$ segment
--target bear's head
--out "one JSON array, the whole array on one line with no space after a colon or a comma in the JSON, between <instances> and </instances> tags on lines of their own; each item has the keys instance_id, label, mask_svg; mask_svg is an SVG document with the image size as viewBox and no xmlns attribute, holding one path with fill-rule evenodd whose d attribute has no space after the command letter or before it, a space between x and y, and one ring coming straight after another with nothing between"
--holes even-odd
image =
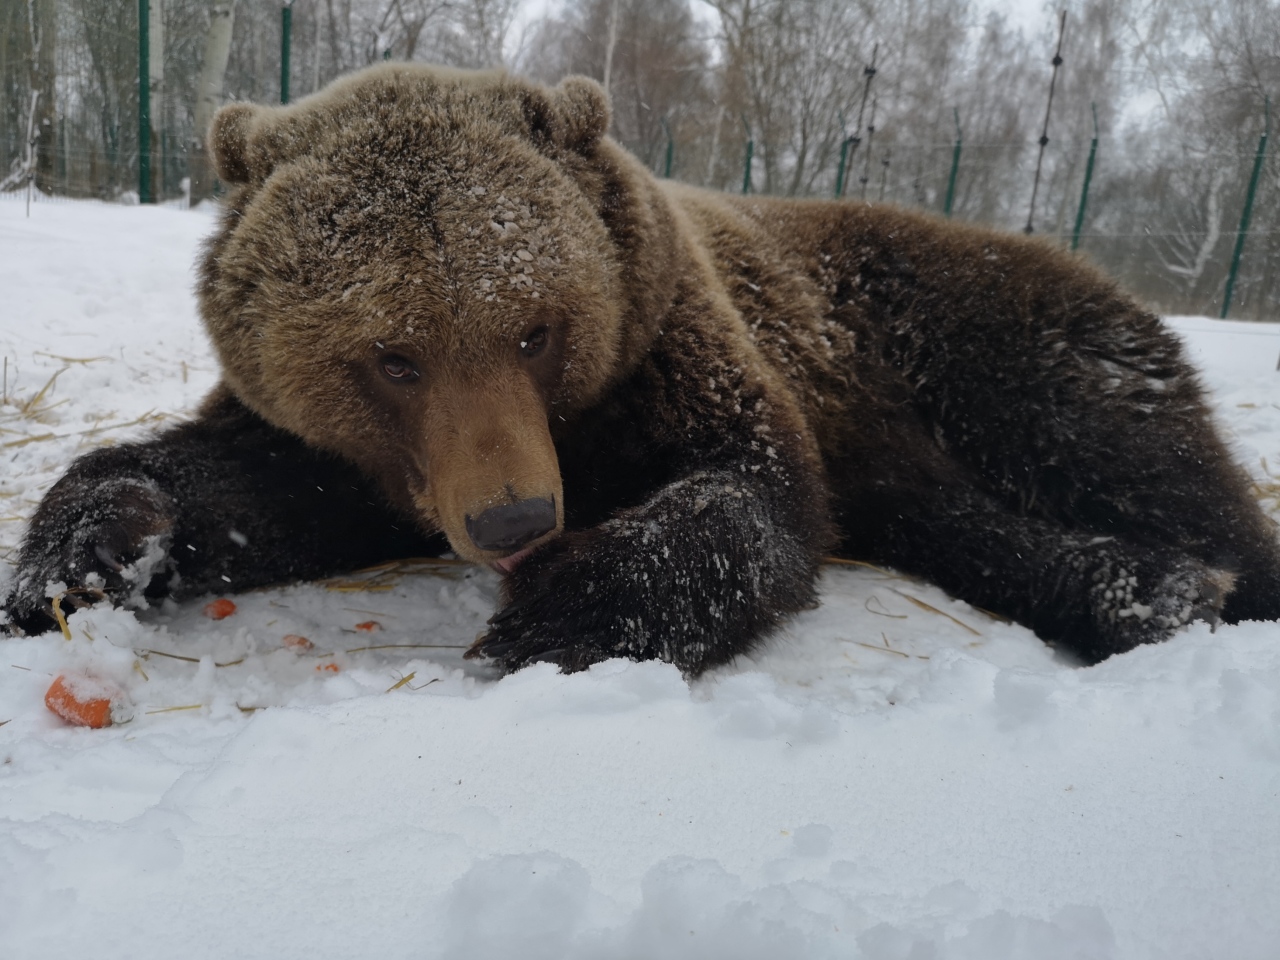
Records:
<instances>
[{"instance_id":1,"label":"bear's head","mask_svg":"<svg viewBox=\"0 0 1280 960\"><path fill-rule=\"evenodd\" d=\"M570 77L553 89L508 76L399 64L374 67L286 108L234 104L217 113L208 140L218 175L231 189L218 230L205 249L199 291L202 314L231 391L264 419L358 465L427 529L444 531L458 554L478 562L503 562L553 537L563 525L564 504L552 427L571 422L639 362L669 299L676 245L670 211L651 176L605 136L610 113L604 92L591 80Z\"/></svg>"}]
</instances>

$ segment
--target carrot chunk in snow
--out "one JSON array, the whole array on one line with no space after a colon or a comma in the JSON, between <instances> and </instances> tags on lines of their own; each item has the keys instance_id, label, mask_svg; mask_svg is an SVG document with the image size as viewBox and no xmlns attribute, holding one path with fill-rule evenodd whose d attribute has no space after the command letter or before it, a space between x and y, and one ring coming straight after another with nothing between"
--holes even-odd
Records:
<instances>
[{"instance_id":1,"label":"carrot chunk in snow","mask_svg":"<svg viewBox=\"0 0 1280 960\"><path fill-rule=\"evenodd\" d=\"M299 635L289 634L282 637L282 643L284 647L299 652L304 652L314 649L314 644L307 638Z\"/></svg>"},{"instance_id":2,"label":"carrot chunk in snow","mask_svg":"<svg viewBox=\"0 0 1280 960\"><path fill-rule=\"evenodd\" d=\"M47 708L70 724L102 729L114 723L122 723L132 718L132 705L123 690L109 682L83 675L68 674L58 676L46 692L45 701Z\"/></svg>"},{"instance_id":3,"label":"carrot chunk in snow","mask_svg":"<svg viewBox=\"0 0 1280 960\"><path fill-rule=\"evenodd\" d=\"M328 662L316 666L315 670L322 672L328 672L335 673L340 672L340 668L337 663Z\"/></svg>"},{"instance_id":4,"label":"carrot chunk in snow","mask_svg":"<svg viewBox=\"0 0 1280 960\"><path fill-rule=\"evenodd\" d=\"M355 630L366 632L372 632L381 630L382 628L381 624L375 620L370 620L355 624Z\"/></svg>"},{"instance_id":5,"label":"carrot chunk in snow","mask_svg":"<svg viewBox=\"0 0 1280 960\"><path fill-rule=\"evenodd\" d=\"M203 612L206 617L215 620L221 620L230 616L236 612L237 608L234 602L225 598L220 598L205 605Z\"/></svg>"}]
</instances>

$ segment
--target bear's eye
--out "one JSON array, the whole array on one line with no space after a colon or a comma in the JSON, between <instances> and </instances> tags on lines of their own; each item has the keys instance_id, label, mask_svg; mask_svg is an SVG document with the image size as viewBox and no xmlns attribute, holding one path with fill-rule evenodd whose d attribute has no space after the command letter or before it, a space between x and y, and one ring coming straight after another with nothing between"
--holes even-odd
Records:
<instances>
[{"instance_id":1,"label":"bear's eye","mask_svg":"<svg viewBox=\"0 0 1280 960\"><path fill-rule=\"evenodd\" d=\"M381 370L389 379L399 382L409 382L416 381L420 375L415 366L408 360L402 357L392 355L381 358Z\"/></svg>"},{"instance_id":2,"label":"bear's eye","mask_svg":"<svg viewBox=\"0 0 1280 960\"><path fill-rule=\"evenodd\" d=\"M534 329L524 336L520 342L520 348L522 355L526 358L536 357L546 346L549 336L549 331L545 324Z\"/></svg>"}]
</instances>

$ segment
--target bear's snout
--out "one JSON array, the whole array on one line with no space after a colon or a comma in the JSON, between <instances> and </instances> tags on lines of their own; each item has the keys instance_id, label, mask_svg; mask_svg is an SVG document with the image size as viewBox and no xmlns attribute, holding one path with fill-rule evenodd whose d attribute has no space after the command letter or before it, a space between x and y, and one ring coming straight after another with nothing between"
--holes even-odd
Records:
<instances>
[{"instance_id":1,"label":"bear's snout","mask_svg":"<svg viewBox=\"0 0 1280 960\"><path fill-rule=\"evenodd\" d=\"M557 511L554 499L538 497L488 508L475 517L468 514L465 518L465 525L468 536L477 548L487 551L506 551L519 549L556 528L557 524Z\"/></svg>"},{"instance_id":2,"label":"bear's snout","mask_svg":"<svg viewBox=\"0 0 1280 960\"><path fill-rule=\"evenodd\" d=\"M426 399L419 460L426 460L421 473L430 480L417 504L424 515L432 516L458 555L475 563L496 564L541 544L557 533L563 521L563 491L555 446L550 433L544 402L530 378L519 371L465 381L456 375L436 377Z\"/></svg>"}]
</instances>

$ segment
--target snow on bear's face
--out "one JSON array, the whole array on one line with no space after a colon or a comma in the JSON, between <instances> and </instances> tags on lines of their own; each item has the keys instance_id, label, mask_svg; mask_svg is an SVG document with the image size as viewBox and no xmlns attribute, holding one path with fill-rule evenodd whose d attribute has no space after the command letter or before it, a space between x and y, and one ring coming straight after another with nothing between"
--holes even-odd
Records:
<instances>
[{"instance_id":1,"label":"snow on bear's face","mask_svg":"<svg viewBox=\"0 0 1280 960\"><path fill-rule=\"evenodd\" d=\"M612 378L619 337L618 266L604 224L574 177L590 176L583 152L608 122L602 94L586 81L571 81L552 91L497 75L457 74L399 65L363 73L289 108L228 107L216 117L210 137L220 177L234 185L218 230L205 252L200 291L203 317L231 389L269 422L356 463L377 479L392 500L447 536L456 552L477 562L500 562L555 536L563 522L563 495L548 418L574 413L597 399Z\"/></svg>"}]
</instances>

